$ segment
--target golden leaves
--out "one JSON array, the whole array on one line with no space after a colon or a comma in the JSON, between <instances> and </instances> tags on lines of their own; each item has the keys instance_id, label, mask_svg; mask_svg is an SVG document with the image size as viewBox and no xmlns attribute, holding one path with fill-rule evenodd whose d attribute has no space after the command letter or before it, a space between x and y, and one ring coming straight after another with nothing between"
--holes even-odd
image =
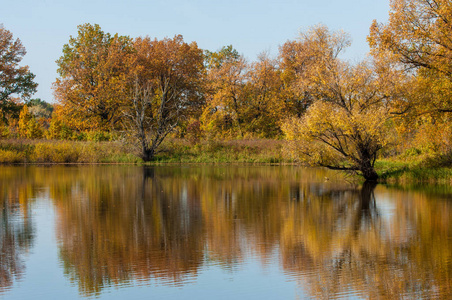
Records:
<instances>
[{"instance_id":1,"label":"golden leaves","mask_svg":"<svg viewBox=\"0 0 452 300\"><path fill-rule=\"evenodd\" d=\"M299 49L302 53L294 52L289 58L283 51L283 58L290 62L290 57L304 57L298 61L299 68L294 68L297 75L295 83L303 88L309 95L312 102L307 109L305 114L299 119L288 120L282 128L288 138L299 142L297 151L301 154L301 159L309 164L342 169L360 170L367 179L375 179L376 174L373 170L373 164L379 151L388 145L390 141L388 122L390 117L389 110L395 95L389 81L384 79L379 72L391 69L384 69L378 65L374 65L364 62L353 66L337 58L339 51L347 44L344 36L338 33L330 33L326 28L318 27L306 34L302 34L303 42L298 44ZM313 62L311 65L305 62Z\"/></svg>"}]
</instances>

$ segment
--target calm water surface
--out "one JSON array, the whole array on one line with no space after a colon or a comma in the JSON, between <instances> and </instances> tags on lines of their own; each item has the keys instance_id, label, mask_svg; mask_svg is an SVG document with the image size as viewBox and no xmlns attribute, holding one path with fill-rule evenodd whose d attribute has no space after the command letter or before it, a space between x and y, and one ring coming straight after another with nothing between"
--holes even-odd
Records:
<instances>
[{"instance_id":1,"label":"calm water surface","mask_svg":"<svg viewBox=\"0 0 452 300\"><path fill-rule=\"evenodd\" d=\"M92 298L119 299L336 299L412 299L452 299L452 191L451 187L391 188L380 185L355 186L338 175L324 170L293 167L209 166L140 167L132 166L92 166L58 167L0 167L1 222L0 233L0 296L9 299L69 299Z\"/></svg>"}]
</instances>

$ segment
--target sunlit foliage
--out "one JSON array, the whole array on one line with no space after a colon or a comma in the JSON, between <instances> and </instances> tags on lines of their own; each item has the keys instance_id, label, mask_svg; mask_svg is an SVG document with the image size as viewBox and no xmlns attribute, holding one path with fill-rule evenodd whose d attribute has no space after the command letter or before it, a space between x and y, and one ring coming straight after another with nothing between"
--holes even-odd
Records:
<instances>
[{"instance_id":1,"label":"sunlit foliage","mask_svg":"<svg viewBox=\"0 0 452 300\"><path fill-rule=\"evenodd\" d=\"M142 159L148 161L152 159L157 149L169 133L173 131L182 119L194 114L202 108L201 84L204 74L203 55L202 50L198 48L196 43L188 44L183 41L183 37L179 35L172 39L152 40L148 37L135 39L133 46L135 51L133 68L127 78L129 82L127 97L122 109L123 121L128 133L138 140Z\"/></svg>"},{"instance_id":2,"label":"sunlit foliage","mask_svg":"<svg viewBox=\"0 0 452 300\"><path fill-rule=\"evenodd\" d=\"M116 35L112 36L102 31L99 25L83 24L78 27L78 34L75 38L71 36L69 43L63 46L63 55L57 60L59 77L55 83L55 96L61 105L62 112L69 124L78 130L93 129L112 129L117 128L120 115L120 108L125 97L126 87L126 72L128 65L128 54L132 52L132 40L128 37Z\"/></svg>"},{"instance_id":3,"label":"sunlit foliage","mask_svg":"<svg viewBox=\"0 0 452 300\"><path fill-rule=\"evenodd\" d=\"M14 39L12 33L6 29L0 23L0 110L2 121L7 121L7 115L12 112L18 112L17 105L17 101L13 98L20 97L25 100L27 99L36 92L37 85L34 81L35 75L29 71L28 66L19 66L20 63L26 53L25 47L24 47L19 39Z\"/></svg>"},{"instance_id":4,"label":"sunlit foliage","mask_svg":"<svg viewBox=\"0 0 452 300\"><path fill-rule=\"evenodd\" d=\"M339 59L338 55L347 43L347 36L341 33L330 33L327 28L321 26L313 28L302 36L298 46L297 67L293 71L299 85L309 97L311 103L308 107L305 114L300 118L291 119L285 123L284 130L289 139L298 141L296 151L301 154L301 159L309 164L322 166L334 169L358 171L368 180L375 180L379 177L373 167L379 151L386 147L390 141L388 136L391 98L390 91L385 82L376 71L376 67L369 63L363 63L353 66Z\"/></svg>"}]
</instances>

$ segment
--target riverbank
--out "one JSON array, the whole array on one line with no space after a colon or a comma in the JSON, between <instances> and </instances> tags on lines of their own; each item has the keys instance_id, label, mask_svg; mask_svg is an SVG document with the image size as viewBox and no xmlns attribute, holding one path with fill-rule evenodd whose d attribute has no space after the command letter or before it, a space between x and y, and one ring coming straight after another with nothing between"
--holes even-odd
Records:
<instances>
[{"instance_id":1,"label":"riverbank","mask_svg":"<svg viewBox=\"0 0 452 300\"><path fill-rule=\"evenodd\" d=\"M101 142L57 141L40 140L12 139L10 140L0 140L0 163L7 164L53 164L86 163L138 163L142 160L132 153L128 152L126 146L119 142Z\"/></svg>"},{"instance_id":2,"label":"riverbank","mask_svg":"<svg viewBox=\"0 0 452 300\"><path fill-rule=\"evenodd\" d=\"M118 141L106 142L66 141L32 140L23 139L19 140L0 140L0 163L7 164L48 163L134 163L140 164L144 163L138 154L138 150L130 145ZM284 141L263 139L248 140L204 141L195 144L179 139L168 139L161 147L152 164L171 163L293 163L294 161L290 154L286 149Z\"/></svg>"},{"instance_id":3,"label":"riverbank","mask_svg":"<svg viewBox=\"0 0 452 300\"><path fill-rule=\"evenodd\" d=\"M32 140L22 139L5 139L0 141L0 163L5 164L92 164L97 163L114 164L118 163L129 164L145 164L138 154L138 150L127 144L119 141L101 142L73 141ZM293 164L297 163L293 156L287 148L286 142L282 140L256 139L248 140L203 141L194 143L179 139L168 139L162 146L154 161L146 164L187 163L245 163L268 164ZM379 181L383 183L398 184L419 183L452 184L452 156L437 156L425 157L417 156L408 158L402 157L387 159L381 159L377 161L375 167L380 177Z\"/></svg>"},{"instance_id":4,"label":"riverbank","mask_svg":"<svg viewBox=\"0 0 452 300\"><path fill-rule=\"evenodd\" d=\"M398 184L406 184L410 183L421 184L452 184L452 167L448 157L440 156L435 157L420 158L409 160L405 160L401 158L386 159L378 160L375 165L376 170L380 177L379 181L383 183Z\"/></svg>"}]
</instances>

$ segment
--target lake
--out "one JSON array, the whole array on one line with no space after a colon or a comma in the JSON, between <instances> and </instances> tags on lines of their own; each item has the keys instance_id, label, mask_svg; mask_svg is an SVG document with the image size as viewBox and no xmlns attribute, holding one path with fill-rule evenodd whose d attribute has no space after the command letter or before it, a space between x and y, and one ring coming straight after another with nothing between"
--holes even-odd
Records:
<instances>
[{"instance_id":1,"label":"lake","mask_svg":"<svg viewBox=\"0 0 452 300\"><path fill-rule=\"evenodd\" d=\"M307 169L294 166L188 165L146 167L113 165L109 166L56 166L0 167L1 214L0 295L7 299L203 299L393 299L403 298L430 299L451 299L452 293L452 188L445 186L389 187L382 185L356 185L340 173L319 169Z\"/></svg>"}]
</instances>

